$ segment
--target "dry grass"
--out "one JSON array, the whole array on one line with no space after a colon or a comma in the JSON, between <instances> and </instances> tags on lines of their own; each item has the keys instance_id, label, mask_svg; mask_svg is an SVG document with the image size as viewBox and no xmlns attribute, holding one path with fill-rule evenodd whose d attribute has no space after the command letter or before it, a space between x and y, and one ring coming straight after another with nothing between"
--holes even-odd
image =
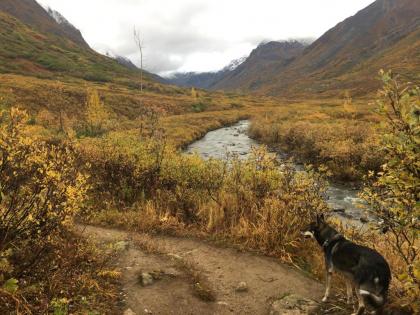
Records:
<instances>
[{"instance_id":1,"label":"dry grass","mask_svg":"<svg viewBox=\"0 0 420 315\"><path fill-rule=\"evenodd\" d=\"M378 133L376 129L380 121L379 116L373 112L374 106L366 102L360 101L353 103L349 100L299 103L289 107L284 106L264 112L256 116L251 126L250 133L255 138L293 156L298 162L309 163L318 166L322 165L327 166L335 180L347 181L360 181L369 170L378 170L383 161L383 157L380 149Z\"/></svg>"}]
</instances>

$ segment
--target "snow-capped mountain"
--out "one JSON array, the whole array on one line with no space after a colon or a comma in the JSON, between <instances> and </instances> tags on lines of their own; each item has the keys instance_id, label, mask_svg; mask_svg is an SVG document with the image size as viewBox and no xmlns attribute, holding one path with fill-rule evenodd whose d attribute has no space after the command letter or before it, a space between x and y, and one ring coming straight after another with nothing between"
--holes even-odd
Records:
<instances>
[{"instance_id":1,"label":"snow-capped mountain","mask_svg":"<svg viewBox=\"0 0 420 315\"><path fill-rule=\"evenodd\" d=\"M243 57L233 60L225 67L221 70L224 71L232 71L234 70L244 62L246 61L247 57L248 56L243 56Z\"/></svg>"}]
</instances>

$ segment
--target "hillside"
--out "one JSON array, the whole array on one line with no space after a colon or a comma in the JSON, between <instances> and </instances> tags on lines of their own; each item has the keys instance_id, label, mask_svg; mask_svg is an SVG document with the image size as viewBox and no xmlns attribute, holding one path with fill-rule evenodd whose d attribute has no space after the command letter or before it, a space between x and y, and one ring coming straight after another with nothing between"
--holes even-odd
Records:
<instances>
[{"instance_id":1,"label":"hillside","mask_svg":"<svg viewBox=\"0 0 420 315\"><path fill-rule=\"evenodd\" d=\"M268 71L275 73L279 73L293 60L301 55L306 45L298 41L283 41L281 42L271 41L266 43L262 43L252 51L248 58L239 66L213 85L212 89L227 89L231 90L240 89L248 89L252 90L258 88L260 83L259 82L263 80L264 74Z\"/></svg>"},{"instance_id":2,"label":"hillside","mask_svg":"<svg viewBox=\"0 0 420 315\"><path fill-rule=\"evenodd\" d=\"M34 0L21 0L15 1L1 0L0 5L0 91L1 107L20 104L32 112L47 109L53 112L64 109L69 115L79 115L84 105L87 88L92 87L100 90L107 104L115 114L130 117L138 116L143 109L141 103L147 101L149 106L153 107L158 104L170 111L189 111L185 109L180 109L182 103L187 108L191 106L183 100L184 92L178 88L160 84L158 76L146 73L144 77L144 87L148 90L141 96L139 92L140 70L117 59L102 55L92 50L85 42L81 42L63 30L63 26L67 29L71 29L70 24L62 15L54 11L49 13Z\"/></svg>"},{"instance_id":3,"label":"hillside","mask_svg":"<svg viewBox=\"0 0 420 315\"><path fill-rule=\"evenodd\" d=\"M59 13L51 9L45 10L35 0L0 0L0 10L16 18L22 22L43 32L65 37L71 40L75 43L89 49L89 47L79 30L70 23Z\"/></svg>"},{"instance_id":4,"label":"hillside","mask_svg":"<svg viewBox=\"0 0 420 315\"><path fill-rule=\"evenodd\" d=\"M420 2L415 0L378 0L369 6L335 26L304 50L304 52L285 67L282 61L274 61L271 66L251 75L245 80L239 77L231 76L228 81L222 82L215 87L228 90L238 89L266 94L284 96L303 95L312 95L335 96L341 94L343 89L350 90L353 95L364 95L376 90L379 86L379 82L374 78L380 68L393 69L411 81L419 81L420 57Z\"/></svg>"},{"instance_id":5,"label":"hillside","mask_svg":"<svg viewBox=\"0 0 420 315\"><path fill-rule=\"evenodd\" d=\"M81 44L76 43L72 39L65 36L59 36L50 32L43 32L5 13L0 10L0 72L5 73L14 73L39 77L44 78L53 78L66 76L79 78L87 80L104 82L116 80L126 80L132 77L138 76L138 72L121 65L115 60L99 54ZM47 20L51 17L47 14Z\"/></svg>"}]
</instances>

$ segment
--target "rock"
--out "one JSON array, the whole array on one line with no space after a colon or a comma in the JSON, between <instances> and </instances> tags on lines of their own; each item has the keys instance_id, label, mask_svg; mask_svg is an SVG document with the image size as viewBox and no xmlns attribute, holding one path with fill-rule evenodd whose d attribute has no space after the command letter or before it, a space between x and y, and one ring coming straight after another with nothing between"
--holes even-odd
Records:
<instances>
[{"instance_id":1,"label":"rock","mask_svg":"<svg viewBox=\"0 0 420 315\"><path fill-rule=\"evenodd\" d=\"M234 134L234 137L238 137L239 136L238 132L237 134Z\"/></svg>"},{"instance_id":2,"label":"rock","mask_svg":"<svg viewBox=\"0 0 420 315\"><path fill-rule=\"evenodd\" d=\"M142 286L147 286L152 285L154 281L153 277L150 273L144 272L142 272L139 276L139 282L140 282Z\"/></svg>"},{"instance_id":3,"label":"rock","mask_svg":"<svg viewBox=\"0 0 420 315\"><path fill-rule=\"evenodd\" d=\"M271 306L269 314L272 315L299 315L314 314L318 307L318 305L315 301L301 297L297 295L292 294L283 297L280 299L274 301Z\"/></svg>"},{"instance_id":4,"label":"rock","mask_svg":"<svg viewBox=\"0 0 420 315\"><path fill-rule=\"evenodd\" d=\"M248 287L246 282L240 282L236 288L235 289L236 292L246 292L248 291Z\"/></svg>"},{"instance_id":5,"label":"rock","mask_svg":"<svg viewBox=\"0 0 420 315\"><path fill-rule=\"evenodd\" d=\"M182 257L176 254L172 253L168 253L167 256L176 260L182 260Z\"/></svg>"},{"instance_id":6,"label":"rock","mask_svg":"<svg viewBox=\"0 0 420 315\"><path fill-rule=\"evenodd\" d=\"M345 211L345 209L343 208L334 208L333 211L334 212L344 213Z\"/></svg>"},{"instance_id":7,"label":"rock","mask_svg":"<svg viewBox=\"0 0 420 315\"><path fill-rule=\"evenodd\" d=\"M359 220L363 223L368 223L369 221L369 219L367 217L363 216L362 217L361 216Z\"/></svg>"},{"instance_id":8,"label":"rock","mask_svg":"<svg viewBox=\"0 0 420 315\"><path fill-rule=\"evenodd\" d=\"M124 315L136 315L135 311L134 313L130 308L126 310L125 310L123 314Z\"/></svg>"}]
</instances>

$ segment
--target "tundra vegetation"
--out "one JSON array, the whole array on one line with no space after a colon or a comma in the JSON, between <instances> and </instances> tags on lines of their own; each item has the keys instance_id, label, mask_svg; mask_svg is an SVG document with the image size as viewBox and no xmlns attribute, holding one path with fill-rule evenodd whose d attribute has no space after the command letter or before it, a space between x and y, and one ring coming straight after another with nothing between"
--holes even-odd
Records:
<instances>
[{"instance_id":1,"label":"tundra vegetation","mask_svg":"<svg viewBox=\"0 0 420 315\"><path fill-rule=\"evenodd\" d=\"M120 119L116 110L106 104L113 96L109 90L89 89L73 114L53 110L53 104L48 112L27 106L27 112L14 108L4 110L1 119L0 146L0 312L38 313L53 312L57 314L96 312L117 305L116 282L120 274L112 269L113 249L100 248L78 237L74 230L74 221L147 232L202 237L257 251L321 276L323 272L323 261L316 245L302 240L299 232L317 213L329 211L324 199L328 176L342 179L363 181L366 186L363 195L372 211L382 220L381 231L363 231L341 227L345 236L379 250L390 262L394 277L391 290L391 301L403 305L408 309L419 310L418 216L419 174L419 93L416 87L400 87L390 73L384 75L384 88L379 98L382 117L370 111L373 105L362 107L360 101L355 106L348 96L344 103L276 105L270 98L255 104L252 98L216 94L212 97L204 91L187 91L181 97L180 107L153 106L130 111L131 119ZM252 134L260 140L287 150L305 162L311 162L306 172L296 172L290 163L281 164L264 146L254 149L248 160L241 160L234 156L226 161L201 159L198 155L185 155L178 149L211 129L234 122L249 115L253 117ZM60 90L73 105L75 98L73 87L69 84ZM144 103L156 101L155 95L147 91L147 84L142 94ZM209 105L195 109L198 100ZM216 105L214 98L222 101Z\"/></svg>"}]
</instances>

